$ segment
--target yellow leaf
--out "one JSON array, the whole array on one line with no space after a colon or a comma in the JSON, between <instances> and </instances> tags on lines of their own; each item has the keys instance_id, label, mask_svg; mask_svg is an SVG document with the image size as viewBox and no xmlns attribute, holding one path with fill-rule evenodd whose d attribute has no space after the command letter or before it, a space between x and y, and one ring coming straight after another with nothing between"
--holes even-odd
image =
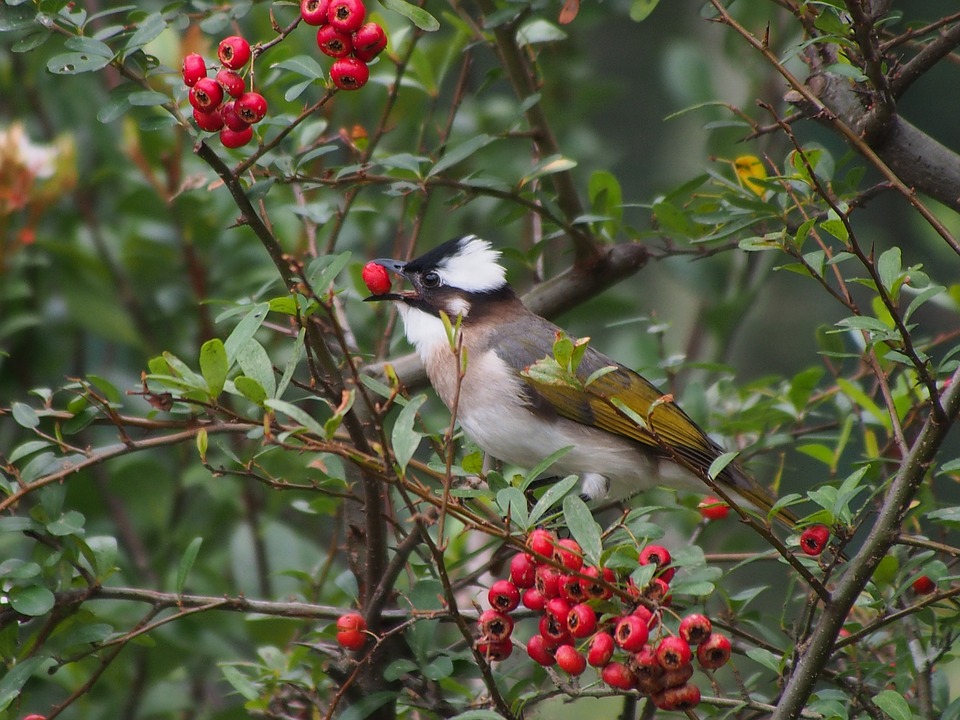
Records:
<instances>
[{"instance_id":1,"label":"yellow leaf","mask_svg":"<svg viewBox=\"0 0 960 720\"><path fill-rule=\"evenodd\" d=\"M743 155L736 158L733 163L734 170L742 186L746 187L760 197L763 197L766 190L762 184L756 182L756 178L762 180L767 178L767 173L765 168L761 161L758 157L751 155Z\"/></svg>"}]
</instances>

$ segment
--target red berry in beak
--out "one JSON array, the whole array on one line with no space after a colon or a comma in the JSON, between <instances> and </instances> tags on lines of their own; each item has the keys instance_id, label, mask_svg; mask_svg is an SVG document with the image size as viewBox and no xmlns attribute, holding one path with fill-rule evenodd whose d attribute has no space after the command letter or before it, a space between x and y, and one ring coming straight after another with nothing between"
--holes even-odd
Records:
<instances>
[{"instance_id":1,"label":"red berry in beak","mask_svg":"<svg viewBox=\"0 0 960 720\"><path fill-rule=\"evenodd\" d=\"M362 279L367 287L373 295L382 295L390 291L391 283L387 269L381 265L369 261L363 268L362 273Z\"/></svg>"}]
</instances>

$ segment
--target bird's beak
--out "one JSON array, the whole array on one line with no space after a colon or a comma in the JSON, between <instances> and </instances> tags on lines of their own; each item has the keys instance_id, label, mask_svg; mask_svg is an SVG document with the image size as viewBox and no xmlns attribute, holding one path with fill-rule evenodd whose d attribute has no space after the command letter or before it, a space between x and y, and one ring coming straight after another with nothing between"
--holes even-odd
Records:
<instances>
[{"instance_id":1,"label":"bird's beak","mask_svg":"<svg viewBox=\"0 0 960 720\"><path fill-rule=\"evenodd\" d=\"M405 262L392 259L380 258L371 261L405 278ZM404 295L400 293L390 292L378 295L371 295L363 299L364 302L371 302L403 299Z\"/></svg>"}]
</instances>

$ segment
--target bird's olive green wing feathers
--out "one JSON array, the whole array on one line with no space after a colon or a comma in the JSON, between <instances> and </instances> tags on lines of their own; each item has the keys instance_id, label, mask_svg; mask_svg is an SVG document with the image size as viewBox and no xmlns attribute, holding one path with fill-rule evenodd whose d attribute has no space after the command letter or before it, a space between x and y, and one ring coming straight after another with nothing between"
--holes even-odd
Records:
<instances>
[{"instance_id":1,"label":"bird's olive green wing feathers","mask_svg":"<svg viewBox=\"0 0 960 720\"><path fill-rule=\"evenodd\" d=\"M497 353L515 368L527 385L532 407L541 412L548 412L634 440L657 455L688 466L700 476L706 475L711 466L724 452L673 400L637 373L587 346L575 366L563 367L552 357L543 355L543 348L552 346L557 337L557 328L545 321L542 326L526 327L521 334L506 326L497 339ZM717 476L717 480L733 489L742 497L764 511L769 511L775 502L769 493L733 462L727 465ZM791 512L784 509L777 513L786 525L791 526L797 521Z\"/></svg>"}]
</instances>

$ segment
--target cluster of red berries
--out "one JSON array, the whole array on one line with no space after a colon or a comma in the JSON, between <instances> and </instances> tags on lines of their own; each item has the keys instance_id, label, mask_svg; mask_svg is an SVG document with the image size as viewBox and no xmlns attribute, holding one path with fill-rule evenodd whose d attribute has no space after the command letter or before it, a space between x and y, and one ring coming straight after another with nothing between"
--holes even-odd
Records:
<instances>
[{"instance_id":1,"label":"cluster of red berries","mask_svg":"<svg viewBox=\"0 0 960 720\"><path fill-rule=\"evenodd\" d=\"M184 58L182 69L183 82L189 89L189 101L193 108L193 117L200 130L218 133L222 144L229 148L239 148L249 143L253 136L252 125L258 123L265 117L268 108L266 100L261 94L247 89L245 80L239 71L250 61L252 53L248 41L240 36L230 36L221 41L218 48L218 55L221 65L214 78L209 77L205 60L200 54L192 53Z\"/></svg>"},{"instance_id":2,"label":"cluster of red berries","mask_svg":"<svg viewBox=\"0 0 960 720\"><path fill-rule=\"evenodd\" d=\"M356 90L364 86L369 78L368 64L387 46L387 36L382 27L374 22L364 23L366 12L363 0L301 0L300 9L301 17L306 24L318 27L317 42L319 49L325 54L336 59L330 70L330 79L341 90Z\"/></svg>"},{"instance_id":3,"label":"cluster of red berries","mask_svg":"<svg viewBox=\"0 0 960 720\"><path fill-rule=\"evenodd\" d=\"M696 612L681 619L676 633L670 633L661 622L664 607L670 603L669 583L675 573L668 550L660 545L646 545L638 555L640 565L654 564L659 569L647 588L639 589L629 578L624 583L611 569L585 566L580 546L572 539L558 539L553 533L538 528L527 537L527 551L511 558L509 578L495 581L488 591L489 610L482 612L478 620L477 650L491 661L503 660L512 655L514 620L510 613L521 605L540 614L538 630L526 643L529 658L546 667L557 666L570 676L580 676L589 665L597 669L603 682L617 690L636 690L652 699L660 709L688 710L700 703L700 690L690 680L694 672L692 662L694 654L703 670L719 669L731 657L730 639L713 631L709 618Z\"/></svg>"}]
</instances>

